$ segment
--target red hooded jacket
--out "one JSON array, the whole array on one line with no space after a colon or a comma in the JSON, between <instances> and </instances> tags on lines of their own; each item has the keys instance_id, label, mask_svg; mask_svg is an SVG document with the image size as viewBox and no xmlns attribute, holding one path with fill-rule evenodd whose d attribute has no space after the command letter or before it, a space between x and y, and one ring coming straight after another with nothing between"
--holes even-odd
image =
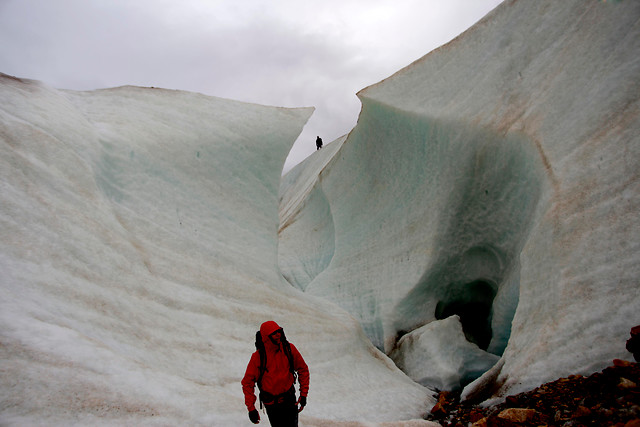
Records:
<instances>
[{"instance_id":1,"label":"red hooded jacket","mask_svg":"<svg viewBox=\"0 0 640 427\"><path fill-rule=\"evenodd\" d=\"M281 345L275 345L268 336L281 328L275 321L269 321L262 324L260 330L266 353L266 369L262 378L262 389L270 394L277 395L287 392L293 386L294 378L289 369L289 361ZM254 391L260 372L260 356L257 350L252 355L241 383L245 399L245 404L249 411L255 410L256 395ZM300 353L294 345L290 344L293 360L294 369L297 373L300 386L300 396L307 396L309 387L309 372L308 367Z\"/></svg>"}]
</instances>

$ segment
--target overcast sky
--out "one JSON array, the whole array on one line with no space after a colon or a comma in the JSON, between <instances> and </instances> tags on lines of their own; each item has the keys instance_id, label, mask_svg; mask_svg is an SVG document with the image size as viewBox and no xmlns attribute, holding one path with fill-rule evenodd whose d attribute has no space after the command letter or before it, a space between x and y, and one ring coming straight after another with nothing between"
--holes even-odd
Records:
<instances>
[{"instance_id":1,"label":"overcast sky","mask_svg":"<svg viewBox=\"0 0 640 427\"><path fill-rule=\"evenodd\" d=\"M0 0L0 72L42 81L56 88L85 90L126 85L151 86L184 90L259 104L292 107L315 106L316 110L293 148L285 166L286 171L315 151L315 136L320 135L326 144L349 132L356 123L360 105L356 92L383 79L455 37L496 7L502 0Z\"/></svg>"}]
</instances>

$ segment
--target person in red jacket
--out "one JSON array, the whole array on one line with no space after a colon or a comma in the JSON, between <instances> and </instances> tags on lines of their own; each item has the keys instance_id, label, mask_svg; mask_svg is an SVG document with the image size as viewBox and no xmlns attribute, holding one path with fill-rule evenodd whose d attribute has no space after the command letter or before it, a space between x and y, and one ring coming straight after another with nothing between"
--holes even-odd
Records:
<instances>
[{"instance_id":1,"label":"person in red jacket","mask_svg":"<svg viewBox=\"0 0 640 427\"><path fill-rule=\"evenodd\" d=\"M275 321L268 321L262 324L256 338L256 345L258 349L252 355L241 383L250 420L255 424L259 423L261 417L255 406L256 398L254 391L256 383L260 391L259 395L261 403L265 405L269 420L272 427L293 427L298 426L298 413L306 406L309 387L309 372L308 367L303 358L295 346L287 341L282 328ZM297 401L294 386L296 375L299 382L300 397Z\"/></svg>"}]
</instances>

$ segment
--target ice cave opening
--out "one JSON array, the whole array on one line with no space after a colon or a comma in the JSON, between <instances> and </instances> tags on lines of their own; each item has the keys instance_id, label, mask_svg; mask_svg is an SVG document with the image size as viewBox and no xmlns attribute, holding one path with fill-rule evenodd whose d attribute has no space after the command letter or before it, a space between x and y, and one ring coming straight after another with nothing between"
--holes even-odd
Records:
<instances>
[{"instance_id":1,"label":"ice cave opening","mask_svg":"<svg viewBox=\"0 0 640 427\"><path fill-rule=\"evenodd\" d=\"M497 285L483 280L476 280L460 287L462 292L456 293L455 297L439 301L436 306L435 313L435 317L438 321L454 315L458 315L466 340L475 344L481 349L487 351L493 335L491 324L492 314L492 306L497 290Z\"/></svg>"}]
</instances>

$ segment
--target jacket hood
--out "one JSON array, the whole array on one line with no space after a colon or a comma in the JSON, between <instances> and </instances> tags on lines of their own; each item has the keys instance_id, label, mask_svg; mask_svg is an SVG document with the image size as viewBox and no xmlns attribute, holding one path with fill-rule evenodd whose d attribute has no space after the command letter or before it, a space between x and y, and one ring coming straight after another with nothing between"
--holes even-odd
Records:
<instances>
[{"instance_id":1,"label":"jacket hood","mask_svg":"<svg viewBox=\"0 0 640 427\"><path fill-rule=\"evenodd\" d=\"M267 321L262 324L260 328L260 332L263 339L263 341L268 339L269 335L280 329L283 329L274 321Z\"/></svg>"}]
</instances>

